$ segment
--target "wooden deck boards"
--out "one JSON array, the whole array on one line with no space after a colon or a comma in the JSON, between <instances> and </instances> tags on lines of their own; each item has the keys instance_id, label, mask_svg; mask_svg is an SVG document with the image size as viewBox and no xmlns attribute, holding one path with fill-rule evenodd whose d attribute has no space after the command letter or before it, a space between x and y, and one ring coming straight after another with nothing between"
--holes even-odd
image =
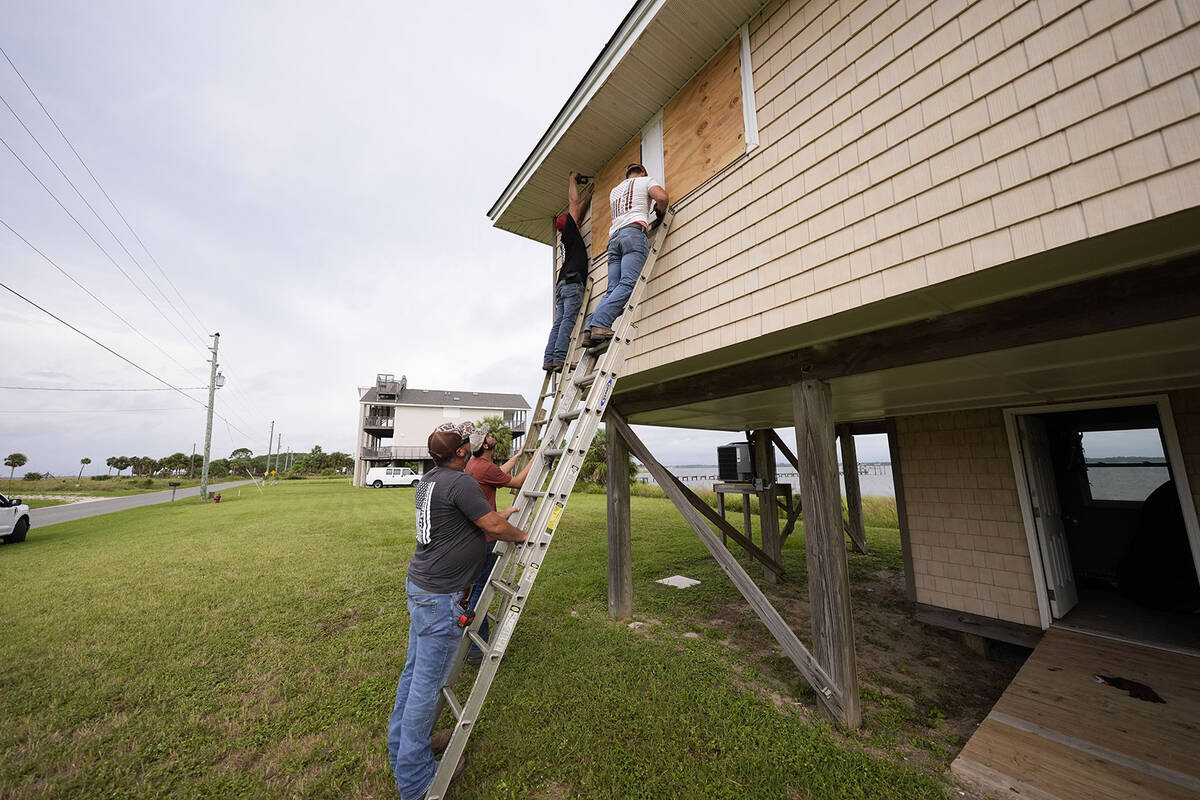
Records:
<instances>
[{"instance_id":1,"label":"wooden deck boards","mask_svg":"<svg viewBox=\"0 0 1200 800\"><path fill-rule=\"evenodd\" d=\"M1003 796L1071 798L1200 798L1200 658L1053 628L1045 636L953 764L953 772ZM1131 697L1127 692L1094 681L1097 673L1130 679L1151 686L1167 703L1151 703Z\"/></svg>"}]
</instances>

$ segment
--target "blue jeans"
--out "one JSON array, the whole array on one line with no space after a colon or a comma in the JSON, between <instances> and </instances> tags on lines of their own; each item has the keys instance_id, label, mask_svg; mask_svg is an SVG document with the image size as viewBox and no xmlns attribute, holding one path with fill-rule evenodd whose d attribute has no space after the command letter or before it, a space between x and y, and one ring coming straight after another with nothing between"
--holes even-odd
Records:
<instances>
[{"instance_id":1,"label":"blue jeans","mask_svg":"<svg viewBox=\"0 0 1200 800\"><path fill-rule=\"evenodd\" d=\"M583 284L578 282L558 282L555 291L555 312L544 356L544 365L555 361L564 361L568 351L569 340L583 297Z\"/></svg>"},{"instance_id":2,"label":"blue jeans","mask_svg":"<svg viewBox=\"0 0 1200 800\"><path fill-rule=\"evenodd\" d=\"M623 311L648 256L649 246L646 233L641 226L635 224L621 228L610 238L607 253L609 267L608 286L605 296L586 322L588 328L611 328L613 322Z\"/></svg>"},{"instance_id":3,"label":"blue jeans","mask_svg":"<svg viewBox=\"0 0 1200 800\"><path fill-rule=\"evenodd\" d=\"M408 580L406 590L410 622L406 663L398 685L394 709L389 719L388 732L389 761L393 769L402 800L417 800L425 794L433 780L438 766L429 747L440 693L449 675L463 632L456 624L462 610L458 603L461 592L447 594L427 592Z\"/></svg>"},{"instance_id":4,"label":"blue jeans","mask_svg":"<svg viewBox=\"0 0 1200 800\"><path fill-rule=\"evenodd\" d=\"M468 610L475 610L477 604L491 574L493 568L500 555L494 552L495 542L489 542L487 546L487 554L483 568L473 588L469 603ZM490 625L485 613L484 617L478 630L478 635L486 641L489 637ZM472 642L471 652L478 651L477 647Z\"/></svg>"}]
</instances>

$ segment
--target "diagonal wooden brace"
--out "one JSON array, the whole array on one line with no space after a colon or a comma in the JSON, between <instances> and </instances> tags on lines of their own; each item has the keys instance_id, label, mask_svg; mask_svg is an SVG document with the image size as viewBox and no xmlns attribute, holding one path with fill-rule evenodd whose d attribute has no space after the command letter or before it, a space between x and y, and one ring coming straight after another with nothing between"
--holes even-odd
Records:
<instances>
[{"instance_id":1,"label":"diagonal wooden brace","mask_svg":"<svg viewBox=\"0 0 1200 800\"><path fill-rule=\"evenodd\" d=\"M819 700L836 721L846 719L844 692L822 667L805 647L729 550L724 547L709 527L703 514L691 504L679 489L679 484L671 479L671 474L657 461L619 413L610 407L607 413L607 422L624 440L633 454L649 471L706 547L774 637L805 679L815 690Z\"/></svg>"}]
</instances>

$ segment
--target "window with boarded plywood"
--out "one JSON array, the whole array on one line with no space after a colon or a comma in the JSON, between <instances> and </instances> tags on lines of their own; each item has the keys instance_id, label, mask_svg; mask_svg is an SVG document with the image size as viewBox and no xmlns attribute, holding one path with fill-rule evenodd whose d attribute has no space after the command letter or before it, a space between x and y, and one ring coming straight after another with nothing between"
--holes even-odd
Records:
<instances>
[{"instance_id":1,"label":"window with boarded plywood","mask_svg":"<svg viewBox=\"0 0 1200 800\"><path fill-rule=\"evenodd\" d=\"M591 207L591 257L595 258L602 255L606 250L609 238L609 229L612 223L609 197L610 191L625 179L625 167L631 163L640 163L641 155L642 137L640 133L624 146L599 172L595 178L595 191Z\"/></svg>"},{"instance_id":2,"label":"window with boarded plywood","mask_svg":"<svg viewBox=\"0 0 1200 800\"><path fill-rule=\"evenodd\" d=\"M742 37L735 36L717 55L713 57L663 109L663 151L665 166L665 185L672 198L681 198L746 152L746 120L744 114L742 92L743 88L741 51Z\"/></svg>"}]
</instances>

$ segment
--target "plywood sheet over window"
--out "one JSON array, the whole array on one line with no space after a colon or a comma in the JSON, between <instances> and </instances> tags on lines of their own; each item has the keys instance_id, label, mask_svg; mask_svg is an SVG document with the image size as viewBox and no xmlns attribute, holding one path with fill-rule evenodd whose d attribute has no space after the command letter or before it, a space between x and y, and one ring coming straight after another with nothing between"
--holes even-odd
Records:
<instances>
[{"instance_id":1,"label":"plywood sheet over window","mask_svg":"<svg viewBox=\"0 0 1200 800\"><path fill-rule=\"evenodd\" d=\"M625 169L629 163L641 162L641 144L642 136L640 132L632 139L604 166L596 176L596 187L591 208L591 256L595 258L603 254L607 247L612 220L609 199L610 191L625 179Z\"/></svg>"},{"instance_id":2,"label":"plywood sheet over window","mask_svg":"<svg viewBox=\"0 0 1200 800\"><path fill-rule=\"evenodd\" d=\"M672 199L681 198L746 152L740 55L740 37L734 37L717 55L713 57L665 107L663 114L663 145L666 177L665 186Z\"/></svg>"}]
</instances>

